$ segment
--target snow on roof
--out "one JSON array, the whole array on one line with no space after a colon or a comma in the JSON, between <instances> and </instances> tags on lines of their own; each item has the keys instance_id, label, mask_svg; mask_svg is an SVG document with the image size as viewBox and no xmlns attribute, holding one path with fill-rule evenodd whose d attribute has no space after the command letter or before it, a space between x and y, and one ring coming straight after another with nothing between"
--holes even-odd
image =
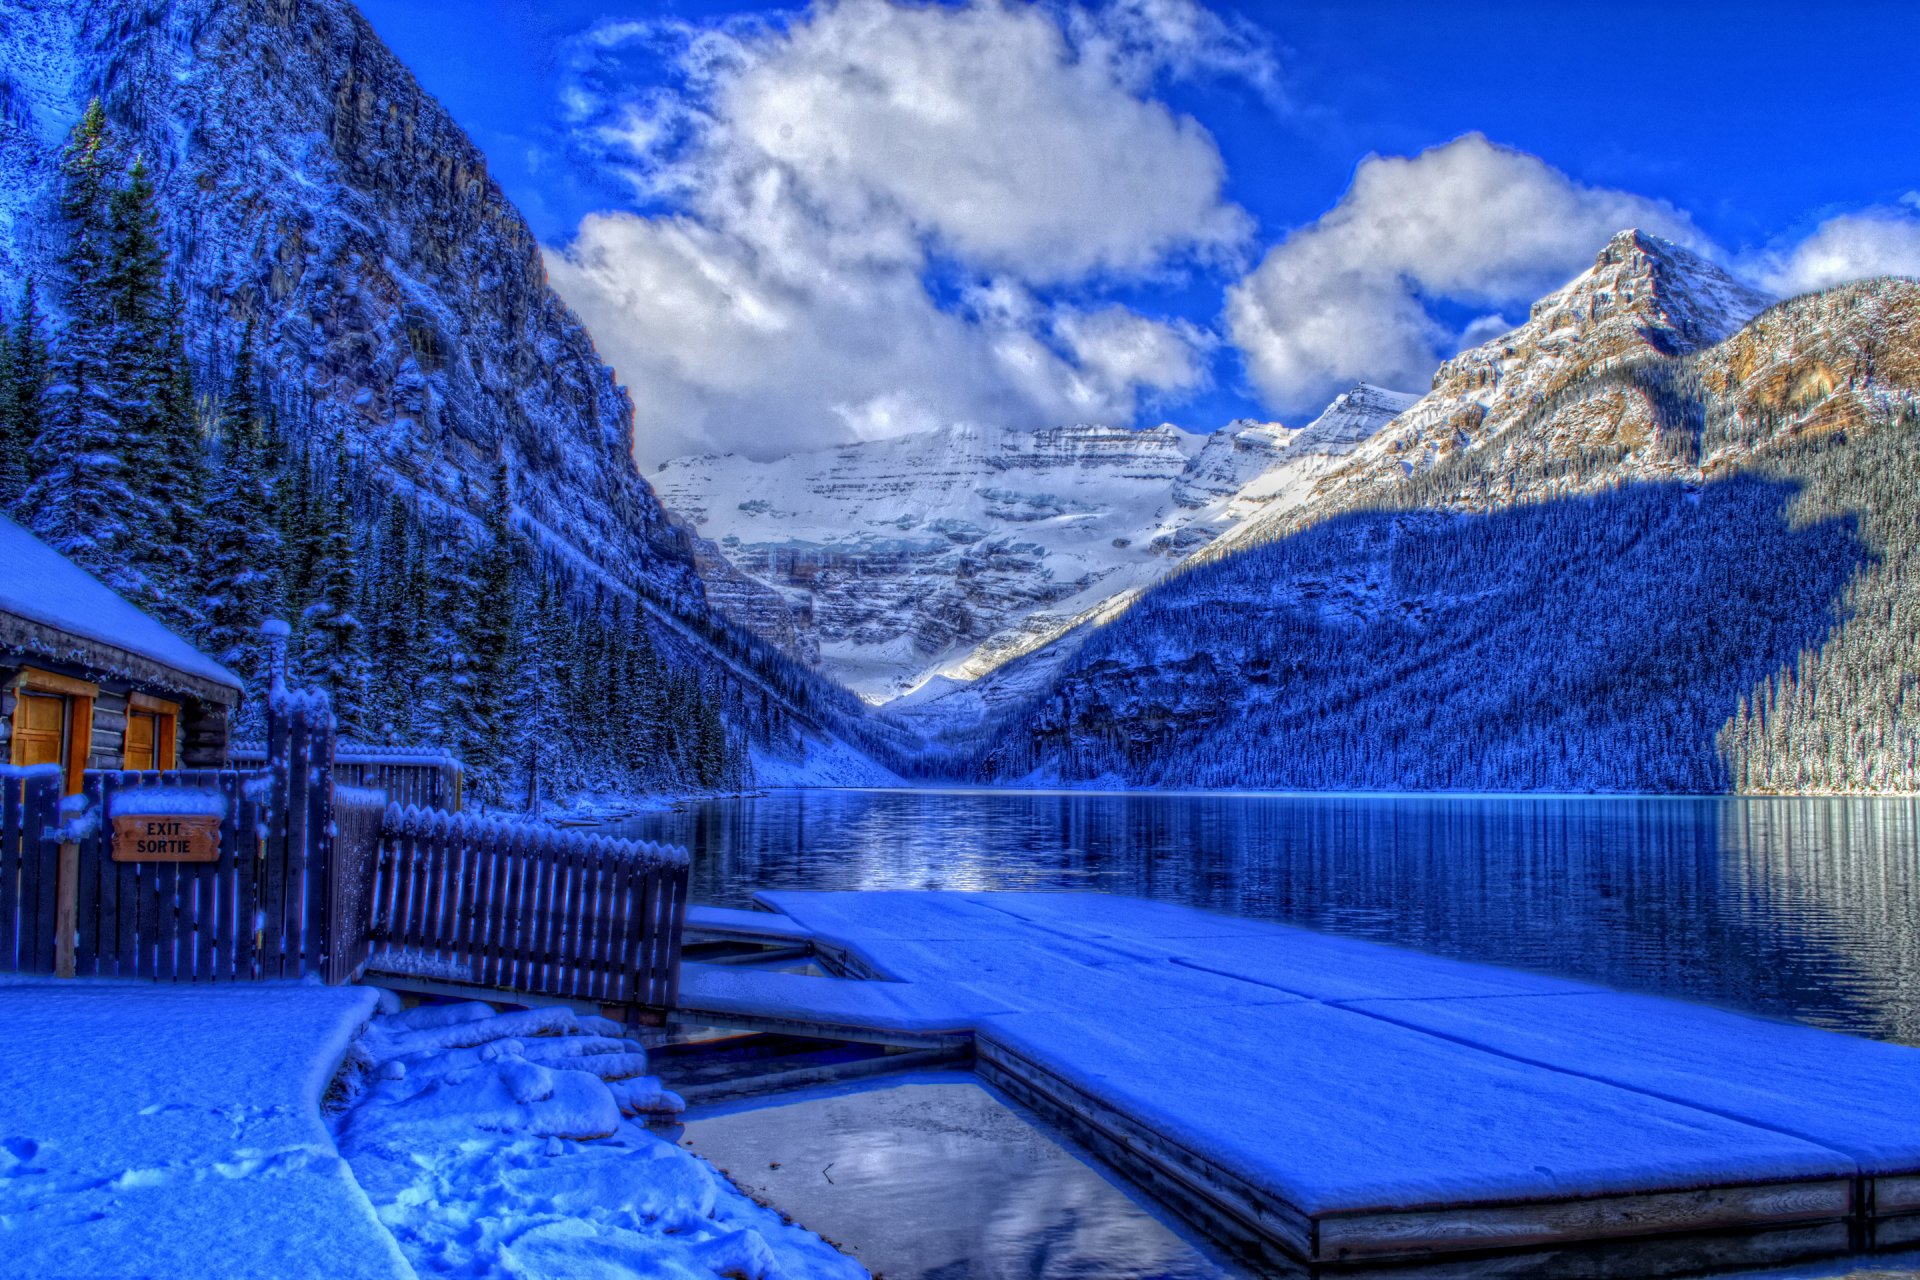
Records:
<instances>
[{"instance_id":1,"label":"snow on roof","mask_svg":"<svg viewBox=\"0 0 1920 1280\"><path fill-rule=\"evenodd\" d=\"M237 691L242 687L242 679L201 652L14 521L0 515L0 610L75 636L121 649L181 673Z\"/></svg>"}]
</instances>

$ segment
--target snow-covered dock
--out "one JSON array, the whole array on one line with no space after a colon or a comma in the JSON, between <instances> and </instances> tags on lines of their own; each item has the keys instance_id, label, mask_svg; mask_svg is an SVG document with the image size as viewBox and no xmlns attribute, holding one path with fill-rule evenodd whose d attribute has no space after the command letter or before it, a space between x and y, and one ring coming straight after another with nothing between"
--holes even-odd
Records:
<instances>
[{"instance_id":1,"label":"snow-covered dock","mask_svg":"<svg viewBox=\"0 0 1920 1280\"><path fill-rule=\"evenodd\" d=\"M1700 1232L1795 1231L1798 1247L1902 1243L1920 1232L1920 1050L1172 905L1095 894L762 893L769 944L802 938L846 979L689 963L681 991L686 1010L737 1022L920 1042L970 1037L982 1076L1060 1123L1185 1212L1245 1247L1320 1263ZM693 910L688 926L750 935L748 913Z\"/></svg>"}]
</instances>

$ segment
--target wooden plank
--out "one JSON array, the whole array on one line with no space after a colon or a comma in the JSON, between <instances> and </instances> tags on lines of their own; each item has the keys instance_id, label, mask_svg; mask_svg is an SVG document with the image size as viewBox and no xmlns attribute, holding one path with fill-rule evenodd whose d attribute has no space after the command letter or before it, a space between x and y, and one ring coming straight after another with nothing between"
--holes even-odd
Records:
<instances>
[{"instance_id":1,"label":"wooden plank","mask_svg":"<svg viewBox=\"0 0 1920 1280\"><path fill-rule=\"evenodd\" d=\"M474 923L480 980L490 985L502 985L510 980L514 967L513 944L514 921L511 904L522 871L520 859L512 847L497 844L490 847L476 891Z\"/></svg>"},{"instance_id":2,"label":"wooden plank","mask_svg":"<svg viewBox=\"0 0 1920 1280\"><path fill-rule=\"evenodd\" d=\"M471 906L481 860L490 852L490 846L469 840L463 842L458 850L450 877L443 948L449 959L468 968L470 972L478 972L472 965L471 944Z\"/></svg>"},{"instance_id":3,"label":"wooden plank","mask_svg":"<svg viewBox=\"0 0 1920 1280\"><path fill-rule=\"evenodd\" d=\"M462 958L481 981L489 981L488 972L497 972L497 953L489 934L490 912L495 885L495 868L501 856L497 847L490 844L475 850L468 863L468 881L463 897L462 937L463 941Z\"/></svg>"},{"instance_id":4,"label":"wooden plank","mask_svg":"<svg viewBox=\"0 0 1920 1280\"><path fill-rule=\"evenodd\" d=\"M608 1003L622 1002L628 998L626 961L629 948L629 934L632 918L633 864L624 858L611 861L610 892L612 897L607 947L600 991L601 998Z\"/></svg>"},{"instance_id":5,"label":"wooden plank","mask_svg":"<svg viewBox=\"0 0 1920 1280\"><path fill-rule=\"evenodd\" d=\"M227 810L222 823L220 856L205 881L200 916L200 953L196 973L197 980L220 982L233 979L234 889L236 878L236 858L240 843L241 778L237 772L223 773L220 789Z\"/></svg>"},{"instance_id":6,"label":"wooden plank","mask_svg":"<svg viewBox=\"0 0 1920 1280\"><path fill-rule=\"evenodd\" d=\"M521 832L518 837L496 845L497 869L489 918L492 935L490 983L524 989L530 972L533 929L531 909L537 865L538 832Z\"/></svg>"},{"instance_id":7,"label":"wooden plank","mask_svg":"<svg viewBox=\"0 0 1920 1280\"><path fill-rule=\"evenodd\" d=\"M665 986L660 1003L663 1008L677 1008L679 997L682 940L684 933L686 909L688 904L690 875L689 868L680 867L662 871L670 892L663 943L665 972Z\"/></svg>"},{"instance_id":8,"label":"wooden plank","mask_svg":"<svg viewBox=\"0 0 1920 1280\"><path fill-rule=\"evenodd\" d=\"M586 964L588 947L586 935L590 920L590 882L589 865L578 839L569 839L565 841L568 876L565 921L566 932L564 954L563 993L574 998L581 997L580 978Z\"/></svg>"},{"instance_id":9,"label":"wooden plank","mask_svg":"<svg viewBox=\"0 0 1920 1280\"><path fill-rule=\"evenodd\" d=\"M420 859L417 871L417 903L409 926L413 949L424 952L432 947L432 934L438 905L434 897L433 890L453 844L453 833L445 823L434 822L429 828L423 843L424 856Z\"/></svg>"},{"instance_id":10,"label":"wooden plank","mask_svg":"<svg viewBox=\"0 0 1920 1280\"><path fill-rule=\"evenodd\" d=\"M530 950L530 968L524 979L527 990L549 991L553 955L561 930L555 919L561 901L556 895L564 892L564 877L554 838L548 834L542 838L540 859L535 864L535 897L533 902L531 923L534 929Z\"/></svg>"},{"instance_id":11,"label":"wooden plank","mask_svg":"<svg viewBox=\"0 0 1920 1280\"><path fill-rule=\"evenodd\" d=\"M587 990L585 982L591 966L593 919L596 906L593 879L593 858L587 842L576 837L567 841L569 847L569 864L572 870L568 915L570 928L568 957L570 964L567 994L584 999Z\"/></svg>"},{"instance_id":12,"label":"wooden plank","mask_svg":"<svg viewBox=\"0 0 1920 1280\"><path fill-rule=\"evenodd\" d=\"M18 950L19 884L24 825L24 804L28 781L24 777L0 777L0 970L15 971L18 967Z\"/></svg>"},{"instance_id":13,"label":"wooden plank","mask_svg":"<svg viewBox=\"0 0 1920 1280\"><path fill-rule=\"evenodd\" d=\"M641 876L643 889L637 964L635 968L636 1002L656 1006L660 999L658 955L660 934L658 923L662 913L663 882L658 868L650 868Z\"/></svg>"},{"instance_id":14,"label":"wooden plank","mask_svg":"<svg viewBox=\"0 0 1920 1280\"><path fill-rule=\"evenodd\" d=\"M627 905L628 915L620 967L621 1001L629 1003L645 1003L644 949L645 943L645 912L647 908L646 867L636 863L628 869Z\"/></svg>"},{"instance_id":15,"label":"wooden plank","mask_svg":"<svg viewBox=\"0 0 1920 1280\"><path fill-rule=\"evenodd\" d=\"M224 770L220 776L219 790L223 800L220 858L197 883L198 902L196 914L198 933L195 978L200 981L216 981L231 974L221 963L222 935L230 941L232 927L221 928L222 887L231 884L233 857L238 842L240 791L239 774Z\"/></svg>"},{"instance_id":16,"label":"wooden plank","mask_svg":"<svg viewBox=\"0 0 1920 1280\"><path fill-rule=\"evenodd\" d=\"M441 959L451 959L455 953L453 945L458 926L456 912L459 893L470 841L455 835L450 838L436 870L436 884L430 898L433 907L429 946Z\"/></svg>"},{"instance_id":17,"label":"wooden plank","mask_svg":"<svg viewBox=\"0 0 1920 1280\"><path fill-rule=\"evenodd\" d=\"M303 895L301 973L322 973L330 923L327 916L335 839L333 774L334 734L330 727L315 726L311 735L307 835L301 881Z\"/></svg>"},{"instance_id":18,"label":"wooden plank","mask_svg":"<svg viewBox=\"0 0 1920 1280\"><path fill-rule=\"evenodd\" d=\"M580 923L580 870L577 843L563 838L558 843L556 895L553 911L556 927L547 989L557 994L573 995L574 957L577 949Z\"/></svg>"},{"instance_id":19,"label":"wooden plank","mask_svg":"<svg viewBox=\"0 0 1920 1280\"><path fill-rule=\"evenodd\" d=\"M397 850L394 910L391 922L390 946L403 951L407 945L410 918L414 910L417 893L417 862L424 854L425 824L410 819L403 828L403 835Z\"/></svg>"},{"instance_id":20,"label":"wooden plank","mask_svg":"<svg viewBox=\"0 0 1920 1280\"><path fill-rule=\"evenodd\" d=\"M154 976L156 980L169 981L175 977L175 954L178 931L178 863L164 862L153 868L155 886Z\"/></svg>"},{"instance_id":21,"label":"wooden plank","mask_svg":"<svg viewBox=\"0 0 1920 1280\"><path fill-rule=\"evenodd\" d=\"M256 924L259 914L259 888L268 819L261 799L244 797L244 789L234 856L233 895L231 918L232 940L232 969L234 980L252 980L261 976L260 937Z\"/></svg>"},{"instance_id":22,"label":"wooden plank","mask_svg":"<svg viewBox=\"0 0 1920 1280\"><path fill-rule=\"evenodd\" d=\"M279 978L283 944L286 853L290 832L289 808L294 784L295 762L289 758L293 735L291 718L284 710L269 714L268 747L269 793L266 806L263 855L257 867L254 887L255 921L258 926L254 972L260 978Z\"/></svg>"},{"instance_id":23,"label":"wooden plank","mask_svg":"<svg viewBox=\"0 0 1920 1280\"><path fill-rule=\"evenodd\" d=\"M519 870L515 887L509 904L512 957L510 984L518 990L540 990L539 976L543 971L542 942L547 933L542 906L548 887L550 835L543 832L529 832L512 845Z\"/></svg>"},{"instance_id":24,"label":"wooden plank","mask_svg":"<svg viewBox=\"0 0 1920 1280\"><path fill-rule=\"evenodd\" d=\"M608 846L602 843L591 851L593 896L592 921L589 943L591 961L583 994L589 997L605 999L606 958L612 927L614 910L612 876L613 868Z\"/></svg>"}]
</instances>

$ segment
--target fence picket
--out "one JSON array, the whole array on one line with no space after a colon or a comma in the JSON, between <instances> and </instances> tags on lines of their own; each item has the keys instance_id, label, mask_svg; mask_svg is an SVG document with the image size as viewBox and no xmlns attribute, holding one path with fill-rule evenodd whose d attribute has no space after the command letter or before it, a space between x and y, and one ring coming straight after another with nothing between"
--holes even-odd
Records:
<instances>
[{"instance_id":1,"label":"fence picket","mask_svg":"<svg viewBox=\"0 0 1920 1280\"><path fill-rule=\"evenodd\" d=\"M17 951L18 935L17 925L21 855L25 826L23 809L29 778L16 775L0 778L0 970L17 971L21 968Z\"/></svg>"}]
</instances>

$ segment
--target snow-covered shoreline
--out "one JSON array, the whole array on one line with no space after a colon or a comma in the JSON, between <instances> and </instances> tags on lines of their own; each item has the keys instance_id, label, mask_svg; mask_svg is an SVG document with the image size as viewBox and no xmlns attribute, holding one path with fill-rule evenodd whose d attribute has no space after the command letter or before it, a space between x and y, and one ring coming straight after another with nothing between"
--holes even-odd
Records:
<instances>
[{"instance_id":1,"label":"snow-covered shoreline","mask_svg":"<svg viewBox=\"0 0 1920 1280\"><path fill-rule=\"evenodd\" d=\"M758 1280L856 1280L865 1270L812 1233L752 1201L704 1161L645 1124L673 1119L681 1101L646 1074L647 1052L615 1023L553 1007L499 1013L480 1001L405 1009L389 995L352 1048L333 1097L331 1124L341 1152L416 1272L552 1277L633 1275Z\"/></svg>"}]
</instances>

